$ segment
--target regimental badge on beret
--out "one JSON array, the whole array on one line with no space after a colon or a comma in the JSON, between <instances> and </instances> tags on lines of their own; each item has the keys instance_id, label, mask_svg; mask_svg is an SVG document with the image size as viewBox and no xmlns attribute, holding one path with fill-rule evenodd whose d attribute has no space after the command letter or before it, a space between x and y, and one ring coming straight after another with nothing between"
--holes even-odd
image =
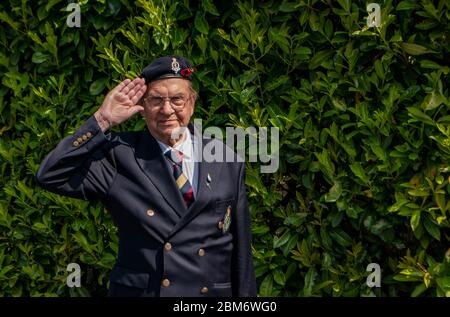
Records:
<instances>
[{"instance_id":1,"label":"regimental badge on beret","mask_svg":"<svg viewBox=\"0 0 450 317\"><path fill-rule=\"evenodd\" d=\"M224 218L223 229L222 228L223 232L224 233L228 232L231 222L231 213L232 209L230 204L227 208L227 210Z\"/></svg>"},{"instance_id":2,"label":"regimental badge on beret","mask_svg":"<svg viewBox=\"0 0 450 317\"><path fill-rule=\"evenodd\" d=\"M179 64L175 57L173 57L172 60L171 68L174 72L175 74L179 74L178 73L180 70L181 69Z\"/></svg>"}]
</instances>

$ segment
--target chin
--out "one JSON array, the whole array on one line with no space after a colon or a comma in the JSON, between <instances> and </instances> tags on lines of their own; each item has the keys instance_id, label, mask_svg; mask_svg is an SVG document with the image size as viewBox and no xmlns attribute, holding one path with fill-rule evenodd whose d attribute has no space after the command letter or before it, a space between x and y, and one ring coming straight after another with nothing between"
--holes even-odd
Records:
<instances>
[{"instance_id":1,"label":"chin","mask_svg":"<svg viewBox=\"0 0 450 317\"><path fill-rule=\"evenodd\" d=\"M172 135L174 136L173 140L177 140L180 136L184 130L180 130L181 127L178 124L176 127L160 130L163 135L168 139L172 139Z\"/></svg>"}]
</instances>

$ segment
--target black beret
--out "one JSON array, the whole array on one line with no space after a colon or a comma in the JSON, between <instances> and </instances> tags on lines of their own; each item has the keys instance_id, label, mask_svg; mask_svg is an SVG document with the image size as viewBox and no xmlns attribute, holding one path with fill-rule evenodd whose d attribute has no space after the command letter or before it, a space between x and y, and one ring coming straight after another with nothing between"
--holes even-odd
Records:
<instances>
[{"instance_id":1,"label":"black beret","mask_svg":"<svg viewBox=\"0 0 450 317\"><path fill-rule=\"evenodd\" d=\"M194 70L190 61L185 58L181 56L165 56L156 59L150 64L144 68L139 77L144 78L146 83L147 84L152 81L160 79L169 78L182 78L192 80L192 74Z\"/></svg>"}]
</instances>

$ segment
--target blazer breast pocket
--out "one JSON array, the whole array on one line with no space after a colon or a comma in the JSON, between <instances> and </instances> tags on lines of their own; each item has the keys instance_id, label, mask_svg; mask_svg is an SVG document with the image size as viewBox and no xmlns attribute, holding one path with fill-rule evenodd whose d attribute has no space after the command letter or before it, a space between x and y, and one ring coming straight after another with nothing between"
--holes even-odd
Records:
<instances>
[{"instance_id":1,"label":"blazer breast pocket","mask_svg":"<svg viewBox=\"0 0 450 317\"><path fill-rule=\"evenodd\" d=\"M229 283L214 283L213 286L211 293L211 296L218 297L232 297L232 287L231 282L227 282Z\"/></svg>"},{"instance_id":2,"label":"blazer breast pocket","mask_svg":"<svg viewBox=\"0 0 450 317\"><path fill-rule=\"evenodd\" d=\"M219 218L218 227L223 233L227 233L229 230L233 217L234 203L234 199L229 199L225 200L217 201L215 211Z\"/></svg>"}]
</instances>

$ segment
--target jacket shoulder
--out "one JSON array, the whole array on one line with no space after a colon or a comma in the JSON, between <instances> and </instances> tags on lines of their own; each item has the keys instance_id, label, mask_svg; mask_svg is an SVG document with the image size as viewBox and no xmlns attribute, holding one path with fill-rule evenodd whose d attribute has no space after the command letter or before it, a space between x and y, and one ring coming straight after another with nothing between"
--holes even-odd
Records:
<instances>
[{"instance_id":1,"label":"jacket shoulder","mask_svg":"<svg viewBox=\"0 0 450 317\"><path fill-rule=\"evenodd\" d=\"M113 132L109 135L111 146L115 147L121 145L131 147L135 147L138 143L143 133L143 131L127 131L125 132Z\"/></svg>"}]
</instances>

